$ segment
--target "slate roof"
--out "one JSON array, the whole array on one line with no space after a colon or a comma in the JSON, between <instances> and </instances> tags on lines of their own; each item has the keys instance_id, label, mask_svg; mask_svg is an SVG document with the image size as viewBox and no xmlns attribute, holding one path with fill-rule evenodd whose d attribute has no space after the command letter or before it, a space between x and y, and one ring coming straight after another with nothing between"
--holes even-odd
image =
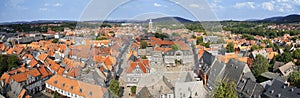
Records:
<instances>
[{"instance_id":1,"label":"slate roof","mask_svg":"<svg viewBox=\"0 0 300 98\"><path fill-rule=\"evenodd\" d=\"M239 84L237 85L237 89L239 93L239 96L242 97L251 98L249 97L255 98L260 97L262 93L264 90L263 86L248 78L245 77L241 79Z\"/></svg>"},{"instance_id":2,"label":"slate roof","mask_svg":"<svg viewBox=\"0 0 300 98\"><path fill-rule=\"evenodd\" d=\"M284 82L280 81L281 80L274 79L272 84L266 91L265 93L264 91L264 95L265 95L270 98L279 98L277 97L284 98L300 98L300 89L299 89L295 87L285 85Z\"/></svg>"},{"instance_id":3,"label":"slate roof","mask_svg":"<svg viewBox=\"0 0 300 98\"><path fill-rule=\"evenodd\" d=\"M246 65L245 63L237 60L231 59L230 60L226 66L224 74L223 80L226 79L232 80L233 81L237 84L238 82L241 78L243 74L243 70Z\"/></svg>"},{"instance_id":4,"label":"slate roof","mask_svg":"<svg viewBox=\"0 0 300 98\"><path fill-rule=\"evenodd\" d=\"M151 96L150 92L147 87L143 87L140 91L140 92L137 93L136 98L152 98L152 94Z\"/></svg>"},{"instance_id":5,"label":"slate roof","mask_svg":"<svg viewBox=\"0 0 300 98\"><path fill-rule=\"evenodd\" d=\"M216 59L217 58L207 51L204 51L203 55L201 59L204 61L202 62L208 65L208 66L212 65L212 64Z\"/></svg>"},{"instance_id":6,"label":"slate roof","mask_svg":"<svg viewBox=\"0 0 300 98\"><path fill-rule=\"evenodd\" d=\"M224 74L225 64L222 63L218 61L214 61L216 62L211 66L209 70L209 74L207 82L209 85L210 86L215 87L218 85L214 84L218 82L216 81L220 81L222 78Z\"/></svg>"}]
</instances>

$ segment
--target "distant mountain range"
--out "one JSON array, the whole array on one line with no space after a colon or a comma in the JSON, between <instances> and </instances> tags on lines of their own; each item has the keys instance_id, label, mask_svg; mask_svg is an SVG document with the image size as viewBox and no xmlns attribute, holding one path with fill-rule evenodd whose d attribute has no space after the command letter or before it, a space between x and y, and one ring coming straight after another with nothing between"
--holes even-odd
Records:
<instances>
[{"instance_id":1,"label":"distant mountain range","mask_svg":"<svg viewBox=\"0 0 300 98\"><path fill-rule=\"evenodd\" d=\"M293 15L283 16L275 17L267 18L259 21L275 22L291 23L294 22L300 22L300 15L296 14L291 14Z\"/></svg>"},{"instance_id":2,"label":"distant mountain range","mask_svg":"<svg viewBox=\"0 0 300 98\"><path fill-rule=\"evenodd\" d=\"M262 19L254 19L244 20L246 21L250 21L267 22L285 23L287 23L300 22L300 15L296 14L291 14L293 15L283 16L273 17ZM77 22L79 21L67 20L39 20L35 21L24 21L12 22L8 22L0 23L0 25L15 24L30 24L47 23L58 23L73 22ZM152 19L153 22L170 23L183 23L196 22L194 21L180 17L159 17L161 18L156 18ZM110 20L102 21L98 20L92 21L82 21L85 22L99 22L116 23L148 23L149 21L149 19L145 20ZM80 22L82 22L81 20Z\"/></svg>"}]
</instances>

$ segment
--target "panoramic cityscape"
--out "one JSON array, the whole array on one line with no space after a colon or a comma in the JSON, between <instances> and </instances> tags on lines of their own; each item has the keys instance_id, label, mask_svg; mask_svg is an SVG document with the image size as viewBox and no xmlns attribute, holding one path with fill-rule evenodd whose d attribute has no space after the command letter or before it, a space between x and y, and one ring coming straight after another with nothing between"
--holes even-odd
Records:
<instances>
[{"instance_id":1,"label":"panoramic cityscape","mask_svg":"<svg viewBox=\"0 0 300 98\"><path fill-rule=\"evenodd\" d=\"M259 1L251 0L236 1L232 0L137 0L49 0L6 0L1 1L0 20L0 98L300 98L300 0L263 0Z\"/></svg>"}]
</instances>

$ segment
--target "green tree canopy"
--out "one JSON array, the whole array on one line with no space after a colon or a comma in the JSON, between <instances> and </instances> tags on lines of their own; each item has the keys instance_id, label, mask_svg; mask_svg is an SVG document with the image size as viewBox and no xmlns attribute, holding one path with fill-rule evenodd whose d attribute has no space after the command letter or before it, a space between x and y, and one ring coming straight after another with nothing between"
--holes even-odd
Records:
<instances>
[{"instance_id":1,"label":"green tree canopy","mask_svg":"<svg viewBox=\"0 0 300 98\"><path fill-rule=\"evenodd\" d=\"M110 80L109 90L116 96L119 96L120 94L120 92L119 81L118 81L114 79Z\"/></svg>"},{"instance_id":2,"label":"green tree canopy","mask_svg":"<svg viewBox=\"0 0 300 98\"><path fill-rule=\"evenodd\" d=\"M278 61L287 63L293 60L293 57L291 53L289 52L285 52L277 56L276 57L277 62Z\"/></svg>"},{"instance_id":3,"label":"green tree canopy","mask_svg":"<svg viewBox=\"0 0 300 98\"><path fill-rule=\"evenodd\" d=\"M291 85L295 86L299 88L300 88L300 72L292 72L289 77L289 79L291 83Z\"/></svg>"},{"instance_id":4,"label":"green tree canopy","mask_svg":"<svg viewBox=\"0 0 300 98\"><path fill-rule=\"evenodd\" d=\"M227 44L226 48L226 52L231 53L229 52L234 52L235 51L234 46L235 45L231 42Z\"/></svg>"},{"instance_id":5,"label":"green tree canopy","mask_svg":"<svg viewBox=\"0 0 300 98\"><path fill-rule=\"evenodd\" d=\"M264 48L262 46L254 45L251 46L251 51L258 50Z\"/></svg>"},{"instance_id":6,"label":"green tree canopy","mask_svg":"<svg viewBox=\"0 0 300 98\"><path fill-rule=\"evenodd\" d=\"M198 45L202 43L203 43L203 37L201 36L202 37L198 37L196 41L197 46Z\"/></svg>"},{"instance_id":7,"label":"green tree canopy","mask_svg":"<svg viewBox=\"0 0 300 98\"><path fill-rule=\"evenodd\" d=\"M176 44L175 44L170 47L174 50L180 50L180 46Z\"/></svg>"},{"instance_id":8,"label":"green tree canopy","mask_svg":"<svg viewBox=\"0 0 300 98\"><path fill-rule=\"evenodd\" d=\"M54 39L53 38L52 43L56 43L60 40L58 39Z\"/></svg>"},{"instance_id":9,"label":"green tree canopy","mask_svg":"<svg viewBox=\"0 0 300 98\"><path fill-rule=\"evenodd\" d=\"M10 70L14 67L17 67L20 61L19 60L18 56L16 55L10 55L7 60L8 66L9 71Z\"/></svg>"},{"instance_id":10,"label":"green tree canopy","mask_svg":"<svg viewBox=\"0 0 300 98\"><path fill-rule=\"evenodd\" d=\"M212 98L238 98L237 91L235 90L236 86L236 85L233 81L225 82L227 81L223 81L219 83L219 85L215 90L214 92L213 90Z\"/></svg>"},{"instance_id":11,"label":"green tree canopy","mask_svg":"<svg viewBox=\"0 0 300 98\"><path fill-rule=\"evenodd\" d=\"M268 71L269 63L267 59L263 56L259 54L258 54L255 59L253 63L252 73L253 73L255 77L257 77L261 75L263 73Z\"/></svg>"},{"instance_id":12,"label":"green tree canopy","mask_svg":"<svg viewBox=\"0 0 300 98\"><path fill-rule=\"evenodd\" d=\"M206 42L208 43L201 43L201 46L204 46L206 48L210 48L210 42Z\"/></svg>"},{"instance_id":13,"label":"green tree canopy","mask_svg":"<svg viewBox=\"0 0 300 98\"><path fill-rule=\"evenodd\" d=\"M146 49L147 45L148 46L147 42L143 41L140 43L140 48L142 49Z\"/></svg>"},{"instance_id":14,"label":"green tree canopy","mask_svg":"<svg viewBox=\"0 0 300 98\"><path fill-rule=\"evenodd\" d=\"M131 88L131 92L132 94L136 94L136 86L132 86Z\"/></svg>"},{"instance_id":15,"label":"green tree canopy","mask_svg":"<svg viewBox=\"0 0 300 98\"><path fill-rule=\"evenodd\" d=\"M293 57L296 59L300 60L300 49L296 49L293 53Z\"/></svg>"}]
</instances>

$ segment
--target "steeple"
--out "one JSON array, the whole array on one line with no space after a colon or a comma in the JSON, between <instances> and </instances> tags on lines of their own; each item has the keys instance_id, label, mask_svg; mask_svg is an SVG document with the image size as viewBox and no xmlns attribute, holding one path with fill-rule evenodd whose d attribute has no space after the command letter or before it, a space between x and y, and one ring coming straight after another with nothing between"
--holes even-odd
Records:
<instances>
[{"instance_id":1,"label":"steeple","mask_svg":"<svg viewBox=\"0 0 300 98\"><path fill-rule=\"evenodd\" d=\"M153 30L153 26L152 19L150 19L149 22L148 32L154 33Z\"/></svg>"}]
</instances>

